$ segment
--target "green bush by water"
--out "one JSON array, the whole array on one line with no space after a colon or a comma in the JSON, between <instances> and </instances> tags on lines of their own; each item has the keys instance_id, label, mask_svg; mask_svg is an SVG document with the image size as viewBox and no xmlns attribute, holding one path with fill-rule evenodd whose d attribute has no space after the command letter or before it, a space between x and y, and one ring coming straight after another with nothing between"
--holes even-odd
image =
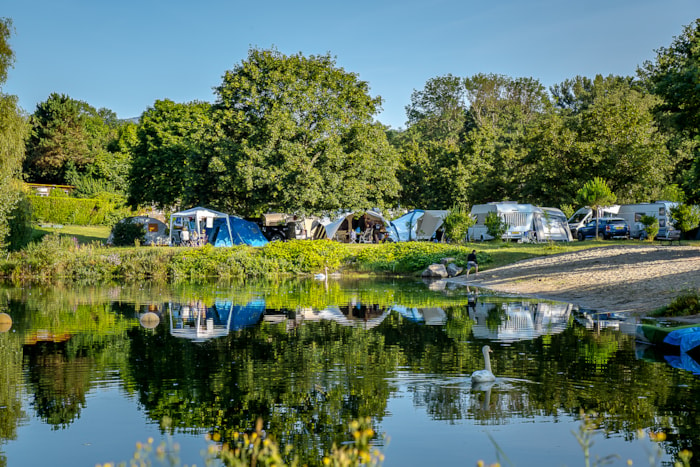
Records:
<instances>
[{"instance_id":1,"label":"green bush by water","mask_svg":"<svg viewBox=\"0 0 700 467\"><path fill-rule=\"evenodd\" d=\"M666 306L657 311L654 315L660 317L671 317L688 316L700 314L700 291L696 290L688 290L672 300L669 305Z\"/></svg>"},{"instance_id":2,"label":"green bush by water","mask_svg":"<svg viewBox=\"0 0 700 467\"><path fill-rule=\"evenodd\" d=\"M376 245L346 244L324 240L303 240L271 243L261 248L242 246L216 248L209 245L200 248L170 247L106 247L99 242L81 243L74 237L54 233L46 235L39 241L30 244L23 250L11 253L0 259L0 277L16 279L87 279L93 281L115 279L154 279L158 280L219 278L276 277L295 275L308 275L321 272L364 273L418 275L430 264L439 262L444 258L451 257L458 266L465 266L467 254L473 249L477 250L480 268L488 269L532 257L576 250L576 246L526 245L504 243L460 245L424 242L389 243Z\"/></svg>"}]
</instances>

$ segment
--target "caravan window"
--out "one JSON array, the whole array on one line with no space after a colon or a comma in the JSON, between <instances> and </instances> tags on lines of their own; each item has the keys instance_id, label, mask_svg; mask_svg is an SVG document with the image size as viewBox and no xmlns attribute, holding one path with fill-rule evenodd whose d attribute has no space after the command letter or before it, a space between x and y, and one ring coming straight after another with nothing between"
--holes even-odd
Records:
<instances>
[{"instance_id":1,"label":"caravan window","mask_svg":"<svg viewBox=\"0 0 700 467\"><path fill-rule=\"evenodd\" d=\"M665 207L660 207L659 210L659 216L662 217L666 215L665 211Z\"/></svg>"}]
</instances>

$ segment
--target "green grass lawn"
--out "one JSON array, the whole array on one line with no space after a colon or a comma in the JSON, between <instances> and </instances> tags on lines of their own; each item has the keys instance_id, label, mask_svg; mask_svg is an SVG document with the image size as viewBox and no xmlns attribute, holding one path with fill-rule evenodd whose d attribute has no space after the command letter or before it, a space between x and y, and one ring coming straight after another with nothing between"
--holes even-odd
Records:
<instances>
[{"instance_id":1,"label":"green grass lawn","mask_svg":"<svg viewBox=\"0 0 700 467\"><path fill-rule=\"evenodd\" d=\"M80 244L87 244L95 242L105 243L112 229L108 226L98 225L91 225L87 226L79 225L65 225L61 227L42 227L35 224L34 229L33 238L39 238L45 234L57 233L62 236L75 237Z\"/></svg>"}]
</instances>

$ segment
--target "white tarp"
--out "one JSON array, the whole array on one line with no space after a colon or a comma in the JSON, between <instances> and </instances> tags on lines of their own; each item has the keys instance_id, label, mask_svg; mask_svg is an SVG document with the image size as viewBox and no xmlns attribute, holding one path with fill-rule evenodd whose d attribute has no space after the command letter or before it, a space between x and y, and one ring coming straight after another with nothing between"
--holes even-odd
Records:
<instances>
[{"instance_id":1,"label":"white tarp","mask_svg":"<svg viewBox=\"0 0 700 467\"><path fill-rule=\"evenodd\" d=\"M225 219L229 235L231 238L231 228L228 214L201 207L197 207L178 212L171 214L170 221L170 241L171 245L179 244L182 240L180 235L185 225L189 232L195 231L200 239L207 229L212 227L214 219L221 218Z\"/></svg>"},{"instance_id":2,"label":"white tarp","mask_svg":"<svg viewBox=\"0 0 700 467\"><path fill-rule=\"evenodd\" d=\"M430 240L436 232L442 225L449 212L446 210L413 210L398 218L390 222L389 237L392 241L396 242L426 240Z\"/></svg>"}]
</instances>

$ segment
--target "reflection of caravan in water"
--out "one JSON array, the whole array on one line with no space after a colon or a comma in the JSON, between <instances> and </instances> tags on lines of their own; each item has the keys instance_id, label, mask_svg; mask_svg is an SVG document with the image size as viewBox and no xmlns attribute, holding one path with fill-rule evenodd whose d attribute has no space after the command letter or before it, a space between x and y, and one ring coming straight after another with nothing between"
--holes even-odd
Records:
<instances>
[{"instance_id":1,"label":"reflection of caravan in water","mask_svg":"<svg viewBox=\"0 0 700 467\"><path fill-rule=\"evenodd\" d=\"M522 340L531 340L544 335L551 335L561 333L566 329L573 306L567 303L516 301L499 303L495 302L479 301L469 312L470 317L475 321L473 332L475 338L486 339L494 341L512 342Z\"/></svg>"},{"instance_id":2,"label":"reflection of caravan in water","mask_svg":"<svg viewBox=\"0 0 700 467\"><path fill-rule=\"evenodd\" d=\"M529 204L521 204L513 202L492 202L486 204L474 205L471 210L471 214L476 220L475 225L469 228L468 237L472 240L490 240L494 238L488 234L488 230L485 224L486 218L489 213L497 213L509 227L502 238L506 240L527 241L573 241L565 216L558 208L542 208Z\"/></svg>"},{"instance_id":3,"label":"reflection of caravan in water","mask_svg":"<svg viewBox=\"0 0 700 467\"><path fill-rule=\"evenodd\" d=\"M621 205L618 212L617 216L625 219L630 227L630 236L633 238L639 238L643 239L647 237L644 227L641 223L642 216L651 216L657 218L659 222L659 236L665 236L668 229L673 229L673 221L671 217L671 208L675 207L678 203L667 201L659 201L651 203L644 203Z\"/></svg>"}]
</instances>

